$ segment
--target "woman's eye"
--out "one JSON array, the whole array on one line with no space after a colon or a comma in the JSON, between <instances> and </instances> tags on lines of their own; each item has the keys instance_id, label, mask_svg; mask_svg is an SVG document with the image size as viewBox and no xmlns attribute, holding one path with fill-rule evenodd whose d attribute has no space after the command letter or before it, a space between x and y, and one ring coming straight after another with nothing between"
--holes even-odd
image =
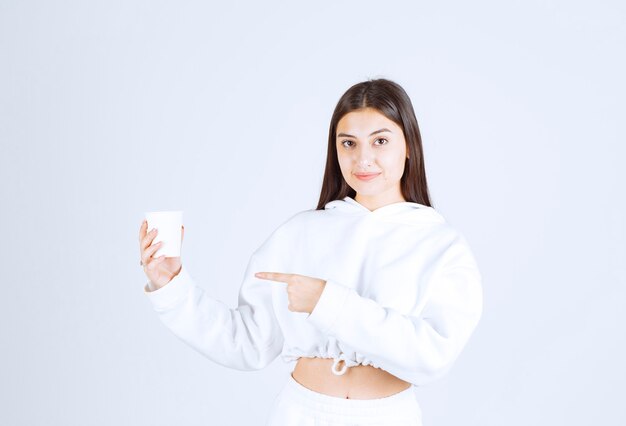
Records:
<instances>
[{"instance_id":1,"label":"woman's eye","mask_svg":"<svg viewBox=\"0 0 626 426\"><path fill-rule=\"evenodd\" d=\"M349 140L344 140L340 143L344 146L351 146L355 143L353 141ZM375 142L382 141L386 142L380 145L383 145L389 142L384 138L379 138L375 140ZM346 143L352 144L350 145L346 145Z\"/></svg>"}]
</instances>

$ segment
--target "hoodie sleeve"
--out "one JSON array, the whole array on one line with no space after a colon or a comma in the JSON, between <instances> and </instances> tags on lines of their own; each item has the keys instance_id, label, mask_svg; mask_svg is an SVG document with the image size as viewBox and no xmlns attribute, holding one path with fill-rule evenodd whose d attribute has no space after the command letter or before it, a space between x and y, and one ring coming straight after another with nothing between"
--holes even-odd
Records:
<instances>
[{"instance_id":1,"label":"hoodie sleeve","mask_svg":"<svg viewBox=\"0 0 626 426\"><path fill-rule=\"evenodd\" d=\"M445 258L428 282L424 293L425 303L417 303L416 311L406 315L390 307L382 306L372 299L360 296L355 290L332 279L328 280L320 298L307 320L322 332L333 336L366 356L378 367L418 387L434 381L447 373L471 336L482 314L482 294L481 275L466 244L456 244L444 254Z\"/></svg>"},{"instance_id":2,"label":"hoodie sleeve","mask_svg":"<svg viewBox=\"0 0 626 426\"><path fill-rule=\"evenodd\" d=\"M272 287L266 281L253 277L257 269L258 256L256 251L248 263L238 297L238 308L232 309L221 302L212 298L197 284L183 265L178 275L162 288L150 292L151 284L149 280L143 292L148 298L162 323L181 340L206 357L223 366L239 370L258 370L264 368L278 356L283 347L283 335L274 313L271 292Z\"/></svg>"}]
</instances>

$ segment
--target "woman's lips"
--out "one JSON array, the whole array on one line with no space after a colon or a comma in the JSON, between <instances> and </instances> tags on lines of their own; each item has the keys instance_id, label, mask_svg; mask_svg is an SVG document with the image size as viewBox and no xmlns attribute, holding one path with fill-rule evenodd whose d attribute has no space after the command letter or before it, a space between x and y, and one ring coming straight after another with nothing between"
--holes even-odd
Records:
<instances>
[{"instance_id":1,"label":"woman's lips","mask_svg":"<svg viewBox=\"0 0 626 426\"><path fill-rule=\"evenodd\" d=\"M379 175L380 175L380 171L379 173L375 173L359 174L355 174L355 175L359 180L368 181L373 179Z\"/></svg>"}]
</instances>

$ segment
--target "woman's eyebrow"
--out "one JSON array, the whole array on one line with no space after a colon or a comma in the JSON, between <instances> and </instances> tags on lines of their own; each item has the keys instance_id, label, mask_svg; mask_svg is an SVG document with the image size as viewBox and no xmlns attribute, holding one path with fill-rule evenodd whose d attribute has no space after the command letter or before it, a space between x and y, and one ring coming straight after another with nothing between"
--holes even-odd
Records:
<instances>
[{"instance_id":1,"label":"woman's eyebrow","mask_svg":"<svg viewBox=\"0 0 626 426\"><path fill-rule=\"evenodd\" d=\"M389 130L390 129L384 128L382 128L371 133L369 136L371 136L378 133L385 132L394 133ZM339 133L338 135L337 133L337 138L342 137L349 137L356 138L355 136L344 133Z\"/></svg>"}]
</instances>

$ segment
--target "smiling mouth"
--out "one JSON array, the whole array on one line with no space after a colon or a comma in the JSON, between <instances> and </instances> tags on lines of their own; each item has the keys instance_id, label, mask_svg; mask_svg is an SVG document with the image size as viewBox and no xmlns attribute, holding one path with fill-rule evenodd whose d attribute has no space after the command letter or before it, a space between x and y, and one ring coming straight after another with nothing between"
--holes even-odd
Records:
<instances>
[{"instance_id":1,"label":"smiling mouth","mask_svg":"<svg viewBox=\"0 0 626 426\"><path fill-rule=\"evenodd\" d=\"M380 171L379 173L365 173L353 174L360 180L369 180L373 179L379 175L380 175Z\"/></svg>"}]
</instances>

